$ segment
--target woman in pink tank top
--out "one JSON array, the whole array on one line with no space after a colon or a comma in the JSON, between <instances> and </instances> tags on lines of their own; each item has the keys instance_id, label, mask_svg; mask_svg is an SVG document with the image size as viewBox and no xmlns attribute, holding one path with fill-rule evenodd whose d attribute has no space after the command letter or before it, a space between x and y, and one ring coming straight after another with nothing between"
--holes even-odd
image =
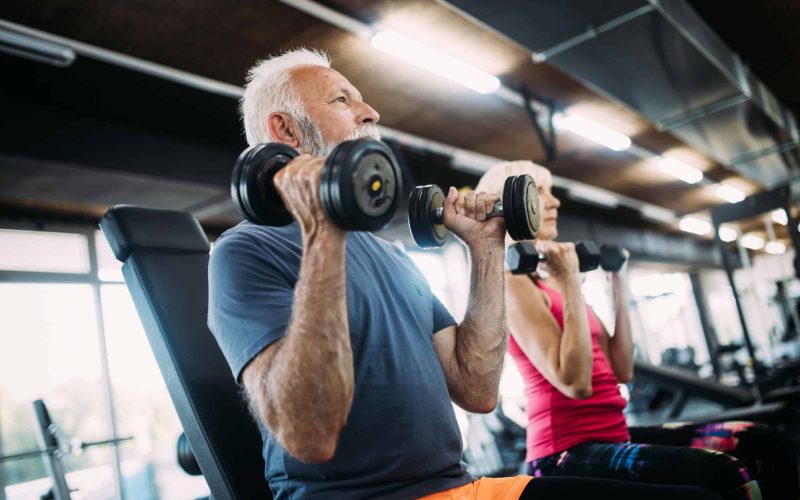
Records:
<instances>
[{"instance_id":1,"label":"woman in pink tank top","mask_svg":"<svg viewBox=\"0 0 800 500\"><path fill-rule=\"evenodd\" d=\"M762 498L759 485L750 475L743 463L729 455L704 449L712 440L704 439L707 434L733 436L732 442L749 442L748 452L753 452L752 442L770 442L748 457L736 446L723 449L749 463L762 463L771 446L780 446L787 451L772 468L770 485L775 491L797 490L797 473L787 476L793 451L788 437L779 431L747 423L727 423L704 426L688 425L680 429L652 428L637 433L637 443L632 443L623 412L626 402L620 393L618 384L631 381L633 374L633 347L625 270L610 275L616 318L612 336L586 303L581 290L582 280L573 243L556 243L559 201L552 193L552 177L548 170L531 162L522 161L499 164L484 175L476 190L500 194L505 177L530 173L536 182L540 197L541 225L536 247L548 257L532 275L506 275L506 297L508 322L511 333L508 349L524 380L527 418L527 452L528 474L535 476L577 476L627 480L650 483L694 485L714 490L726 498L746 499ZM650 436L661 445L642 444L639 436Z\"/></svg>"}]
</instances>

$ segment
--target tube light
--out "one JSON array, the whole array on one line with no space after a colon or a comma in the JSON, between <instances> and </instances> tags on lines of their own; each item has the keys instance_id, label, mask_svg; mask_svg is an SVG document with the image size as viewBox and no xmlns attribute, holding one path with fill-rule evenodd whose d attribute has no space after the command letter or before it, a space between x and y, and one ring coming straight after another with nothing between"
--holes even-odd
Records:
<instances>
[{"instance_id":1,"label":"tube light","mask_svg":"<svg viewBox=\"0 0 800 500\"><path fill-rule=\"evenodd\" d=\"M735 241L738 237L738 233L735 229L725 226L721 226L718 231L719 237L723 242L730 242Z\"/></svg>"},{"instance_id":2,"label":"tube light","mask_svg":"<svg viewBox=\"0 0 800 500\"><path fill-rule=\"evenodd\" d=\"M708 234L712 229L711 223L702 219L694 217L683 217L679 223L679 228L683 231L702 236Z\"/></svg>"},{"instance_id":3,"label":"tube light","mask_svg":"<svg viewBox=\"0 0 800 500\"><path fill-rule=\"evenodd\" d=\"M76 57L75 51L69 47L36 38L25 34L13 32L2 29L0 32L0 53L4 53L60 67L68 67L73 63Z\"/></svg>"},{"instance_id":4,"label":"tube light","mask_svg":"<svg viewBox=\"0 0 800 500\"><path fill-rule=\"evenodd\" d=\"M744 192L732 186L725 184L717 184L715 190L716 195L720 198L730 203L736 203L744 200L746 196Z\"/></svg>"},{"instance_id":5,"label":"tube light","mask_svg":"<svg viewBox=\"0 0 800 500\"><path fill-rule=\"evenodd\" d=\"M755 250L761 250L765 245L763 238L752 234L747 234L742 237L740 241L741 245L748 249Z\"/></svg>"},{"instance_id":6,"label":"tube light","mask_svg":"<svg viewBox=\"0 0 800 500\"><path fill-rule=\"evenodd\" d=\"M765 244L764 250L770 254L777 255L784 254L786 250L785 246L783 243L776 241L771 241Z\"/></svg>"},{"instance_id":7,"label":"tube light","mask_svg":"<svg viewBox=\"0 0 800 500\"><path fill-rule=\"evenodd\" d=\"M569 131L588 139L615 151L621 151L626 150L631 146L631 142L630 138L593 121L578 115L570 113L571 114L556 113L553 117L553 125L556 130L561 131Z\"/></svg>"},{"instance_id":8,"label":"tube light","mask_svg":"<svg viewBox=\"0 0 800 500\"><path fill-rule=\"evenodd\" d=\"M587 203L609 208L614 208L618 206L619 202L619 198L611 192L598 188L577 184L569 186L568 194L570 198L585 202Z\"/></svg>"},{"instance_id":9,"label":"tube light","mask_svg":"<svg viewBox=\"0 0 800 500\"><path fill-rule=\"evenodd\" d=\"M374 47L464 86L483 94L494 92L500 85L498 78L485 72L472 67L452 57L409 38L389 30L379 31L373 35L371 42Z\"/></svg>"},{"instance_id":10,"label":"tube light","mask_svg":"<svg viewBox=\"0 0 800 500\"><path fill-rule=\"evenodd\" d=\"M651 205L645 205L640 210L643 217L652 221L664 224L672 224L675 220L675 213L671 210L662 207Z\"/></svg>"},{"instance_id":11,"label":"tube light","mask_svg":"<svg viewBox=\"0 0 800 500\"><path fill-rule=\"evenodd\" d=\"M786 211L783 209L777 209L771 212L771 219L776 223L784 226L788 224L788 217Z\"/></svg>"},{"instance_id":12,"label":"tube light","mask_svg":"<svg viewBox=\"0 0 800 500\"><path fill-rule=\"evenodd\" d=\"M658 165L660 170L689 184L695 184L699 182L703 179L703 173L697 168L675 159L666 157L663 157L658 160Z\"/></svg>"}]
</instances>

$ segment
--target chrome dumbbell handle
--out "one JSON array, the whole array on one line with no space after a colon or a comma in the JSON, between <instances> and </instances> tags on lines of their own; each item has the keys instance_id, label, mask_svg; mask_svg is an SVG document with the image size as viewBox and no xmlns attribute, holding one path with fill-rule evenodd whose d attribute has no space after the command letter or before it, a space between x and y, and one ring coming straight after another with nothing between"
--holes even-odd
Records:
<instances>
[{"instance_id":1,"label":"chrome dumbbell handle","mask_svg":"<svg viewBox=\"0 0 800 500\"><path fill-rule=\"evenodd\" d=\"M486 214L487 219L497 217L503 217L503 207L502 202L497 202L491 212ZM433 210L433 219L436 224L442 224L443 218L443 207L438 207Z\"/></svg>"}]
</instances>

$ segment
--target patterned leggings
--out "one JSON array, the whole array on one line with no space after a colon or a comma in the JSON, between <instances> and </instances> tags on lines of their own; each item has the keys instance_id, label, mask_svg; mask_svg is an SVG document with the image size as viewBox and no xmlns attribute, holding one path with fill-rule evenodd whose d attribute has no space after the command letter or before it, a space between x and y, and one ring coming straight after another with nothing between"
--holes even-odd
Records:
<instances>
[{"instance_id":1,"label":"patterned leggings","mask_svg":"<svg viewBox=\"0 0 800 500\"><path fill-rule=\"evenodd\" d=\"M726 422L709 424L687 424L672 426L630 428L632 442L622 443L587 442L572 447L565 451L537 459L528 464L528 474L535 476L572 476L634 481L648 483L697 486L710 489L729 499L796 499L798 495L798 471L794 449L787 435L776 429L746 422Z\"/></svg>"}]
</instances>

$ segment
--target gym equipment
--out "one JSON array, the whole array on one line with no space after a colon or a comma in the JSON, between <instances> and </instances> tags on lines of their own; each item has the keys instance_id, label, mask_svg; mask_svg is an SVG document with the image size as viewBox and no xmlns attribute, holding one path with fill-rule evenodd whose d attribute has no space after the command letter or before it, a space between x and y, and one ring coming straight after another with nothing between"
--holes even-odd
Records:
<instances>
[{"instance_id":1,"label":"gym equipment","mask_svg":"<svg viewBox=\"0 0 800 500\"><path fill-rule=\"evenodd\" d=\"M547 255L539 252L531 241L522 241L509 246L506 256L506 261L512 274L523 274L537 271L538 263L547 261ZM575 243L575 250L578 256L580 272L587 272L595 269L600 265L601 259L601 251L594 242L587 240Z\"/></svg>"},{"instance_id":2,"label":"gym equipment","mask_svg":"<svg viewBox=\"0 0 800 500\"><path fill-rule=\"evenodd\" d=\"M487 214L487 218L504 217L508 234L515 240L535 239L538 234L540 222L540 214L538 192L532 177L526 174L508 177L505 182L502 201L497 203L491 212ZM422 248L442 247L450 233L443 223L443 205L446 195L437 185L425 185L414 188L409 199L408 222L410 231L417 245Z\"/></svg>"},{"instance_id":3,"label":"gym equipment","mask_svg":"<svg viewBox=\"0 0 800 500\"><path fill-rule=\"evenodd\" d=\"M749 420L768 423L797 421L796 411L784 401L766 401L762 404L758 404L752 392L744 388L732 387L714 381L701 378L684 370L653 365L640 361L634 361L634 378L630 386L630 400L626 413L630 425L653 425L673 421L687 421L702 423L732 420Z\"/></svg>"},{"instance_id":4,"label":"gym equipment","mask_svg":"<svg viewBox=\"0 0 800 500\"><path fill-rule=\"evenodd\" d=\"M376 231L387 225L397 209L399 196L402 191L401 173L394 155L388 146L377 140L362 139L340 143L325 160L320 187L320 197L326 212L337 225L345 230ZM235 205L242 216L255 224L271 226L286 226L292 222L293 218L286 208L274 184L274 175L300 154L285 144L269 143L255 145L243 151L235 163L231 180L231 194Z\"/></svg>"},{"instance_id":5,"label":"gym equipment","mask_svg":"<svg viewBox=\"0 0 800 500\"><path fill-rule=\"evenodd\" d=\"M194 476L202 475L202 473L186 436L185 433L181 433L177 441L176 446L177 461L182 470L188 474Z\"/></svg>"},{"instance_id":6,"label":"gym equipment","mask_svg":"<svg viewBox=\"0 0 800 500\"><path fill-rule=\"evenodd\" d=\"M132 440L132 436L122 437L90 442L84 442L77 439L67 439L58 425L54 423L43 400L34 400L33 405L37 421L36 431L43 448L25 451L7 455L0 455L0 463L16 460L44 456L47 470L53 484L50 490L45 496L58 500L70 500L70 491L65 478L66 471L62 460L67 454L79 455L87 448L104 445L115 445L122 442Z\"/></svg>"},{"instance_id":7,"label":"gym equipment","mask_svg":"<svg viewBox=\"0 0 800 500\"><path fill-rule=\"evenodd\" d=\"M600 251L601 251L600 266L603 270L610 272L617 272L623 267L627 259L623 248L618 245L614 245L602 244Z\"/></svg>"},{"instance_id":8,"label":"gym equipment","mask_svg":"<svg viewBox=\"0 0 800 500\"><path fill-rule=\"evenodd\" d=\"M264 474L265 467L260 433L225 359L207 325L209 243L198 221L189 214L171 210L148 209L130 206L115 206L105 214L99 224L116 258L123 263L122 272L191 449L215 500L272 498Z\"/></svg>"}]
</instances>

